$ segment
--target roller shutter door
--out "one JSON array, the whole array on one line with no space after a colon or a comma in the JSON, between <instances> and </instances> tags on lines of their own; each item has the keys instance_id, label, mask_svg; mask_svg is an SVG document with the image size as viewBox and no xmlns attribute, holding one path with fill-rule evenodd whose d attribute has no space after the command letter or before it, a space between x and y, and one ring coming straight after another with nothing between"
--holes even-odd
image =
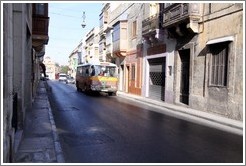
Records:
<instances>
[{"instance_id":1,"label":"roller shutter door","mask_svg":"<svg viewBox=\"0 0 246 166\"><path fill-rule=\"evenodd\" d=\"M149 59L148 62L149 60L149 98L157 100L161 100L164 101L165 99L165 68L166 60L163 56L162 58Z\"/></svg>"}]
</instances>

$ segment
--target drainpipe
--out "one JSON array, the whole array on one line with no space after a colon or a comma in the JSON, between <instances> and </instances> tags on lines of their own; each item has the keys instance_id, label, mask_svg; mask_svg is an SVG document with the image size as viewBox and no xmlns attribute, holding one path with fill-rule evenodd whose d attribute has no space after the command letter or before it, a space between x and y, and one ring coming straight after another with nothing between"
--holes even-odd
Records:
<instances>
[{"instance_id":1,"label":"drainpipe","mask_svg":"<svg viewBox=\"0 0 246 166\"><path fill-rule=\"evenodd\" d=\"M202 26L202 29L200 33L203 33L204 29L204 21L205 7L205 3L203 3L203 7L202 11L203 9L202 16L202 24L201 22Z\"/></svg>"}]
</instances>

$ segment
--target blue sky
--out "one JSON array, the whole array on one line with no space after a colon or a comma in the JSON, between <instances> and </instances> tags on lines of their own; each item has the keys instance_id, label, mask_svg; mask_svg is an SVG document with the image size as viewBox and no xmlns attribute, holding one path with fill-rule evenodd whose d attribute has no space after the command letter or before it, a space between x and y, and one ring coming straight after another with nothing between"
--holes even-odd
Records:
<instances>
[{"instance_id":1,"label":"blue sky","mask_svg":"<svg viewBox=\"0 0 246 166\"><path fill-rule=\"evenodd\" d=\"M101 12L102 7L102 3L84 2L77 2L71 3L73 2L55 2L49 3L49 15L50 19L49 26L49 41L47 46L46 44L46 52L45 57L48 56L55 62L61 65L68 65L68 58L70 54L73 50L79 43L86 34L94 27L99 26L99 15ZM86 27L84 28L81 27L83 11L85 12L85 17Z\"/></svg>"}]
</instances>

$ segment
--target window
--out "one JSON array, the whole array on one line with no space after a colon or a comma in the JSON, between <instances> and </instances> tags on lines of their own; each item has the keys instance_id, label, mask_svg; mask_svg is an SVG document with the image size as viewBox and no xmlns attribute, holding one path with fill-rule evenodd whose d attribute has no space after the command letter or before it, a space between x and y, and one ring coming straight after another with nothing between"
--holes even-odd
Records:
<instances>
[{"instance_id":1,"label":"window","mask_svg":"<svg viewBox=\"0 0 246 166\"><path fill-rule=\"evenodd\" d=\"M131 68L131 80L135 80L135 65L132 65Z\"/></svg>"},{"instance_id":2,"label":"window","mask_svg":"<svg viewBox=\"0 0 246 166\"><path fill-rule=\"evenodd\" d=\"M222 42L224 43L219 43L210 45L211 60L210 71L210 85L213 86L227 86L228 62L228 57L229 43L227 42Z\"/></svg>"},{"instance_id":3,"label":"window","mask_svg":"<svg viewBox=\"0 0 246 166\"><path fill-rule=\"evenodd\" d=\"M45 5L42 3L38 4L35 4L36 10L36 14L39 15L45 15Z\"/></svg>"},{"instance_id":4,"label":"window","mask_svg":"<svg viewBox=\"0 0 246 166\"><path fill-rule=\"evenodd\" d=\"M135 20L132 24L132 36L133 38L136 37L137 33L137 24Z\"/></svg>"},{"instance_id":5,"label":"window","mask_svg":"<svg viewBox=\"0 0 246 166\"><path fill-rule=\"evenodd\" d=\"M103 14L104 19L103 20L105 21L103 21L106 25L108 22L108 12L106 10Z\"/></svg>"},{"instance_id":6,"label":"window","mask_svg":"<svg viewBox=\"0 0 246 166\"><path fill-rule=\"evenodd\" d=\"M90 70L91 76L100 76L115 77L116 75L116 67L108 66L95 65L91 67L91 72Z\"/></svg>"},{"instance_id":7,"label":"window","mask_svg":"<svg viewBox=\"0 0 246 166\"><path fill-rule=\"evenodd\" d=\"M33 4L33 15L36 16L48 17L48 3L37 3Z\"/></svg>"},{"instance_id":8,"label":"window","mask_svg":"<svg viewBox=\"0 0 246 166\"><path fill-rule=\"evenodd\" d=\"M99 48L97 47L94 48L95 52L94 54L95 56L99 55Z\"/></svg>"},{"instance_id":9,"label":"window","mask_svg":"<svg viewBox=\"0 0 246 166\"><path fill-rule=\"evenodd\" d=\"M113 42L116 41L118 41L120 38L120 23L119 23L113 27Z\"/></svg>"}]
</instances>

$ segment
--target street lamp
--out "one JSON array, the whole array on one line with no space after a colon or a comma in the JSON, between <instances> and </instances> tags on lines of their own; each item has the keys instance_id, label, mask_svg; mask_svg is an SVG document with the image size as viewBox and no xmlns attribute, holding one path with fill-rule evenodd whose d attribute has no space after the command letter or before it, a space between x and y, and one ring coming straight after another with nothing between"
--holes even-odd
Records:
<instances>
[{"instance_id":1,"label":"street lamp","mask_svg":"<svg viewBox=\"0 0 246 166\"><path fill-rule=\"evenodd\" d=\"M86 25L85 20L85 12L83 10L83 17L82 15L83 21L81 25L83 29L84 28L85 28Z\"/></svg>"}]
</instances>

